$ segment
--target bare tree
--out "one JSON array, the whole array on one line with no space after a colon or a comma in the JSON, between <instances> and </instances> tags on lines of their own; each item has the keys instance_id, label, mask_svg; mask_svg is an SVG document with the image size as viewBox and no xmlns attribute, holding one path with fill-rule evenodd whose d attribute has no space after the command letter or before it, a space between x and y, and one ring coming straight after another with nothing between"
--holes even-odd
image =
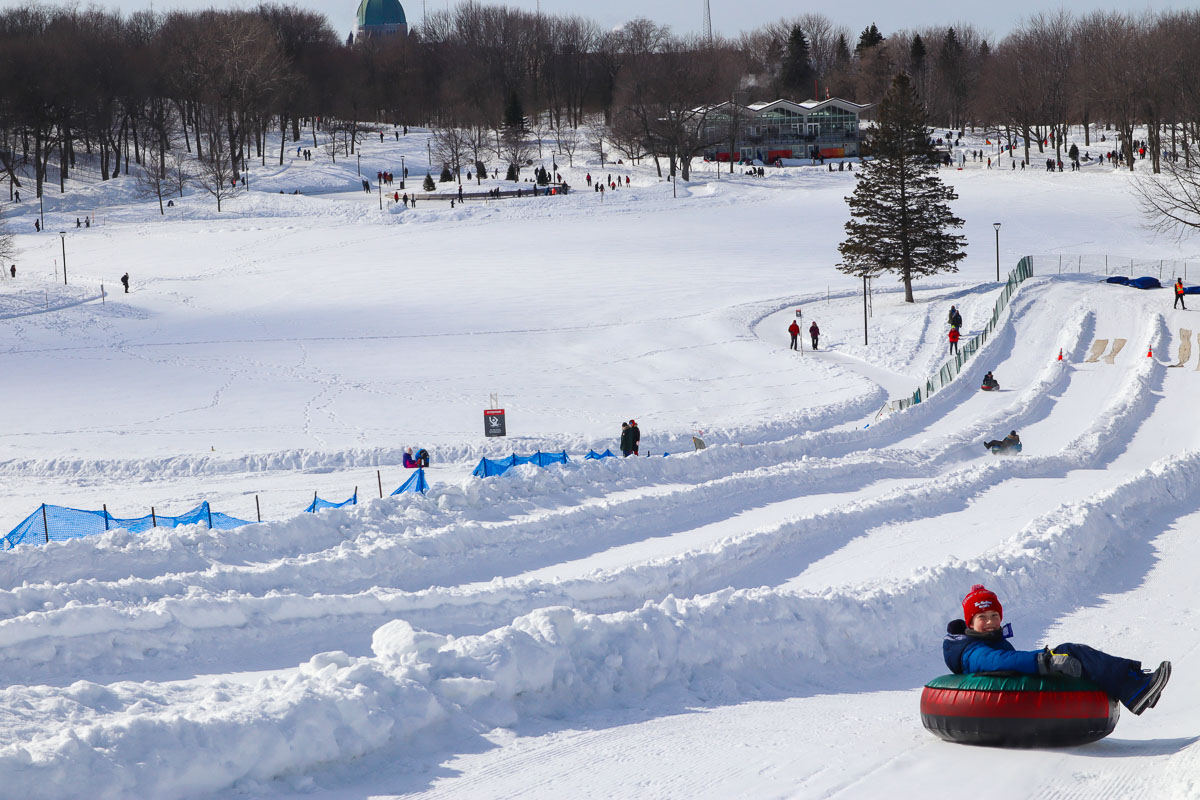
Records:
<instances>
[{"instance_id":1,"label":"bare tree","mask_svg":"<svg viewBox=\"0 0 1200 800\"><path fill-rule=\"evenodd\" d=\"M198 170L194 178L195 184L206 191L216 199L218 212L221 212L222 201L235 196L239 193L237 174L228 150L228 144L220 127L221 120L214 114L206 114L206 126L210 129L206 144L207 150L202 157L198 159ZM216 131L212 130L215 122Z\"/></svg>"},{"instance_id":2,"label":"bare tree","mask_svg":"<svg viewBox=\"0 0 1200 800\"><path fill-rule=\"evenodd\" d=\"M580 135L578 129L570 126L564 127L560 126L556 132L556 139L558 152L568 155L569 166L573 167L573 156L580 143Z\"/></svg>"},{"instance_id":3,"label":"bare tree","mask_svg":"<svg viewBox=\"0 0 1200 800\"><path fill-rule=\"evenodd\" d=\"M472 140L470 131L457 127L436 127L432 129L430 141L432 152L435 158L444 164L449 165L456 175L460 175L462 164L472 150Z\"/></svg>"},{"instance_id":4,"label":"bare tree","mask_svg":"<svg viewBox=\"0 0 1200 800\"><path fill-rule=\"evenodd\" d=\"M186 187L192 184L193 180L192 162L182 153L173 149L168 155L166 163L166 180L172 192L178 192L179 196L183 198Z\"/></svg>"},{"instance_id":5,"label":"bare tree","mask_svg":"<svg viewBox=\"0 0 1200 800\"><path fill-rule=\"evenodd\" d=\"M148 157L142 168L135 172L135 179L138 196L144 199L156 198L160 208L160 215L165 214L163 203L164 194L172 192L170 168L154 149L147 152Z\"/></svg>"},{"instance_id":6,"label":"bare tree","mask_svg":"<svg viewBox=\"0 0 1200 800\"><path fill-rule=\"evenodd\" d=\"M1161 173L1156 175L1140 175L1132 183L1149 227L1161 233L1174 235L1178 241L1200 230L1200 167L1171 159L1163 161Z\"/></svg>"},{"instance_id":7,"label":"bare tree","mask_svg":"<svg viewBox=\"0 0 1200 800\"><path fill-rule=\"evenodd\" d=\"M7 223L3 217L3 209L0 207L0 261L9 261L15 257L17 252L15 242L13 235L7 228Z\"/></svg>"}]
</instances>

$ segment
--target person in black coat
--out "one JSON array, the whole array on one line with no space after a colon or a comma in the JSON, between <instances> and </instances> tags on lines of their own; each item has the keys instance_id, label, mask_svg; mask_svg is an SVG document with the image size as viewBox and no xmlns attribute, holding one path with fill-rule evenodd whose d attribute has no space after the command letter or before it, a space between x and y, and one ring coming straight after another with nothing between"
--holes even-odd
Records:
<instances>
[{"instance_id":1,"label":"person in black coat","mask_svg":"<svg viewBox=\"0 0 1200 800\"><path fill-rule=\"evenodd\" d=\"M815 321L810 325L809 332L812 343L812 348L814 351L818 349L818 343L820 331Z\"/></svg>"},{"instance_id":2,"label":"person in black coat","mask_svg":"<svg viewBox=\"0 0 1200 800\"><path fill-rule=\"evenodd\" d=\"M627 457L633 453L634 449L634 445L633 432L627 422L622 422L621 427L620 447L623 457Z\"/></svg>"},{"instance_id":3,"label":"person in black coat","mask_svg":"<svg viewBox=\"0 0 1200 800\"><path fill-rule=\"evenodd\" d=\"M632 450L634 455L639 455L640 430L635 420L629 420L629 426L632 436Z\"/></svg>"}]
</instances>

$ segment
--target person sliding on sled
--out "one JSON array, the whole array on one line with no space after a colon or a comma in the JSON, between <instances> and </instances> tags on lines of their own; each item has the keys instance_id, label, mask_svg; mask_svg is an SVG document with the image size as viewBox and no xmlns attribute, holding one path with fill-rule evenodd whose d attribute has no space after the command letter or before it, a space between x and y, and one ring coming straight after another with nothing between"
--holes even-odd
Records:
<instances>
[{"instance_id":1,"label":"person sliding on sled","mask_svg":"<svg viewBox=\"0 0 1200 800\"><path fill-rule=\"evenodd\" d=\"M988 371L984 377L981 386L982 390L988 391L999 390L999 385L991 371Z\"/></svg>"},{"instance_id":2,"label":"person sliding on sled","mask_svg":"<svg viewBox=\"0 0 1200 800\"><path fill-rule=\"evenodd\" d=\"M405 450L403 458L403 464L404 468L423 468L429 466L430 457L428 451L423 448L419 449L414 457L412 448L410 447Z\"/></svg>"},{"instance_id":3,"label":"person sliding on sled","mask_svg":"<svg viewBox=\"0 0 1200 800\"><path fill-rule=\"evenodd\" d=\"M951 620L943 641L943 655L948 668L956 674L995 672L1014 672L1024 674L1089 679L1137 716L1156 705L1171 675L1171 663L1164 660L1154 672L1143 670L1139 661L1116 657L1082 644L1065 643L1038 651L1019 651L1007 639L1012 636L1011 625L1002 625L1003 611L998 597L981 584L975 584L962 602L963 619Z\"/></svg>"},{"instance_id":4,"label":"person sliding on sled","mask_svg":"<svg viewBox=\"0 0 1200 800\"><path fill-rule=\"evenodd\" d=\"M997 451L1004 451L1012 449L1020 450L1021 443L1016 431L1014 430L1002 440L991 440L985 443L985 447L990 450Z\"/></svg>"}]
</instances>

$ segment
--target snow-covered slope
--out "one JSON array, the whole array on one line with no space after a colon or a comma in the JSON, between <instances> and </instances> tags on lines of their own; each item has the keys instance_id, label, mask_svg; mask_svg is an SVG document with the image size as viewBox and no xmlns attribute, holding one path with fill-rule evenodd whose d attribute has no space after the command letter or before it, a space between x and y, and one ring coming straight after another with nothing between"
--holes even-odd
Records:
<instances>
[{"instance_id":1,"label":"snow-covered slope","mask_svg":"<svg viewBox=\"0 0 1200 800\"><path fill-rule=\"evenodd\" d=\"M1167 291L1137 292L1041 258L1003 316L1004 324L956 383L904 413L877 415L887 400L908 394L945 359L945 312L956 303L970 332L983 326L996 299L994 220L1002 221L1001 264L1047 250L1175 261L1192 254L1140 232L1124 174L1089 164L1081 173L949 170L971 246L963 271L918 285L917 304L877 281L864 345L861 286L833 269L853 174L791 167L760 178L699 172L677 199L649 166L561 169L579 188L587 171L632 177L621 191L455 206L430 199L409 210L356 190L355 168L292 160L264 168L221 213L201 195L182 198L164 220L123 181L82 183L47 201L48 231L64 229L69 285L62 286L60 237L32 235L32 208L5 210L19 234L18 278L0 282L5 425L0 441L0 518L13 525L44 502L132 516L198 504L264 523L228 531L189 526L18 547L0 556L0 795L26 798L373 797L950 797L947 773L986 769L995 778L971 791L977 797L1200 797L1193 680L1200 616L1188 603L1200 518L1200 435L1191 424L1197 367L1169 368L1195 312L1172 311ZM1095 745L1056 751L994 751L947 745L922 730L917 709L922 682L942 672L940 634L972 582L997 589L1024 648L1078 640L1149 662L1172 658L1176 675L1158 707ZM469 474L479 456L567 448L572 463L478 480ZM408 477L399 464L406 445L433 450L430 493L370 499ZM422 176L423 137L366 148L363 174L407 163ZM644 458L582 461L586 449L615 447L621 420L638 419ZM822 329L821 351L788 352L786 328L798 308ZM508 413L509 439L484 440L480 416L495 393ZM981 442L1019 429L1023 455L995 459ZM358 488L360 506L300 514L314 493L340 500ZM1084 361L1096 339L1128 339L1114 363ZM103 224L76 231L74 217L91 211ZM1003 391L975 390L990 369ZM133 292L112 292L128 270Z\"/></svg>"}]
</instances>

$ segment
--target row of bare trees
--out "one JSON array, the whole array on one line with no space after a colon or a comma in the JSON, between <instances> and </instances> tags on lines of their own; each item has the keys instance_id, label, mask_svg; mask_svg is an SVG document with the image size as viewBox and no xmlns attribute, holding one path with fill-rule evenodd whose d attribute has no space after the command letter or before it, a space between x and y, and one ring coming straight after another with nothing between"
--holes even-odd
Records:
<instances>
[{"instance_id":1,"label":"row of bare trees","mask_svg":"<svg viewBox=\"0 0 1200 800\"><path fill-rule=\"evenodd\" d=\"M553 138L563 153L589 142L632 158L663 159L686 178L690 158L714 145L706 116L716 102L837 96L863 103L877 102L896 73L908 73L932 120L949 128L984 127L1029 146L1052 137L1059 147L1069 125L1114 127L1131 165L1134 126L1149 126L1148 149L1156 171L1164 153L1189 159L1200 128L1200 97L1194 79L1200 57L1200 12L1094 13L1075 18L1066 12L1034 16L997 43L969 26L921 28L883 35L872 23L857 36L818 13L780 21L730 39L683 38L644 18L610 31L581 16L544 15L470 0L429 16L425 25L409 34L344 42L322 15L290 6L266 4L243 10L130 14L33 4L0 11L0 168L15 186L31 164L38 195L55 166L61 192L81 150L91 155L102 180L140 168L161 183L180 173L171 155L179 150L235 185L250 160L279 159L307 133L336 155L353 153L366 125L383 122L428 125L439 130L438 152L448 164L521 163L530 157L529 131L537 143ZM267 153L271 131L283 132L276 152ZM331 134L325 146L315 139L319 128Z\"/></svg>"}]
</instances>

